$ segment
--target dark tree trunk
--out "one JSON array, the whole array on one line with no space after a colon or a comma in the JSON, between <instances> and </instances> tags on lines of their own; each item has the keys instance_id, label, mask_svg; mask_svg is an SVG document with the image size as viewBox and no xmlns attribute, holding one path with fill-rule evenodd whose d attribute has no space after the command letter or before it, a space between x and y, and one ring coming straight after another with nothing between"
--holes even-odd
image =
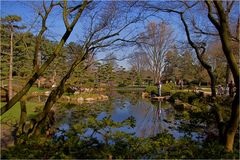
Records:
<instances>
[{"instance_id":1,"label":"dark tree trunk","mask_svg":"<svg viewBox=\"0 0 240 160\"><path fill-rule=\"evenodd\" d=\"M213 71L212 72L212 67L204 60L203 55L205 53L205 49L204 46L197 46L191 39L191 38L188 26L184 18L183 14L184 13L180 14L182 23L184 24L185 31L187 36L188 41L192 48L194 49L198 59L203 67L205 68L203 69L206 69L211 80L211 90L212 94L211 95L212 97L216 97L216 91L215 87L216 83L216 77Z\"/></svg>"},{"instance_id":2,"label":"dark tree trunk","mask_svg":"<svg viewBox=\"0 0 240 160\"><path fill-rule=\"evenodd\" d=\"M60 84L54 89L53 89L48 98L45 104L43 111L37 118L37 122L33 129L31 133L28 134L37 135L40 133L40 129L43 127L44 127L46 120L47 117L49 112L58 99L63 95L64 91L65 83L70 77L72 73L79 63L83 61L85 58L84 56L83 58L75 60L71 67L66 74L62 79L60 82Z\"/></svg>"},{"instance_id":3,"label":"dark tree trunk","mask_svg":"<svg viewBox=\"0 0 240 160\"><path fill-rule=\"evenodd\" d=\"M228 123L226 132L225 136L226 134L226 142L225 146L227 151L232 152L233 150L234 141L235 135L239 126L238 123L239 125L239 120L240 116L239 111L239 92L236 93L238 94L236 94L232 103L232 109L230 121Z\"/></svg>"},{"instance_id":4,"label":"dark tree trunk","mask_svg":"<svg viewBox=\"0 0 240 160\"><path fill-rule=\"evenodd\" d=\"M25 122L26 122L27 118L27 113L26 104L26 100L23 98L20 100L21 112L19 124L19 128L22 130L19 132L23 132L23 128L21 127L23 127Z\"/></svg>"},{"instance_id":5,"label":"dark tree trunk","mask_svg":"<svg viewBox=\"0 0 240 160\"><path fill-rule=\"evenodd\" d=\"M13 65L13 31L11 31L10 49L10 53L9 60L10 58L9 63L9 70L8 85L8 96L10 100L12 97L12 92L13 94L12 89L12 83L13 77L12 79Z\"/></svg>"},{"instance_id":6,"label":"dark tree trunk","mask_svg":"<svg viewBox=\"0 0 240 160\"><path fill-rule=\"evenodd\" d=\"M228 85L230 78L230 69L228 63L226 66L226 80L225 78L226 87Z\"/></svg>"},{"instance_id":7,"label":"dark tree trunk","mask_svg":"<svg viewBox=\"0 0 240 160\"><path fill-rule=\"evenodd\" d=\"M21 110L19 123L18 125L15 129L12 134L13 134L14 139L14 143L15 145L18 141L19 134L20 135L24 133L24 126L27 119L27 115L26 102L25 96L20 100L20 104Z\"/></svg>"},{"instance_id":8,"label":"dark tree trunk","mask_svg":"<svg viewBox=\"0 0 240 160\"><path fill-rule=\"evenodd\" d=\"M211 89L211 94L212 92L211 96L213 97L216 97L216 77L214 73L215 72L210 71L212 70L208 68L205 68L207 71L209 75L211 80L211 85L210 83Z\"/></svg>"},{"instance_id":9,"label":"dark tree trunk","mask_svg":"<svg viewBox=\"0 0 240 160\"><path fill-rule=\"evenodd\" d=\"M236 58L234 57L233 52L231 48L231 41L229 23L229 16L227 10L226 12L221 1L213 1L213 4L210 1L205 1L207 5L208 9L208 17L209 19L216 28L218 31L221 40L222 46L223 51L226 58L231 71L233 75L235 86L236 84L236 94L232 103L231 116L229 121L227 125L226 134L226 142L225 147L227 152L232 152L233 150L234 139L238 126L240 114L239 113L239 70ZM212 11L214 3L214 7L217 13L218 18L214 18Z\"/></svg>"}]
</instances>

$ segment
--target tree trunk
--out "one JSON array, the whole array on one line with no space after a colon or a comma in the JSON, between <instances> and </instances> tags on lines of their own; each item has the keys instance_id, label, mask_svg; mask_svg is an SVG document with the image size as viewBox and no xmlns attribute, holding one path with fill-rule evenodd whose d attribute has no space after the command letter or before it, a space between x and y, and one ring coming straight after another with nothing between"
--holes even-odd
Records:
<instances>
[{"instance_id":1,"label":"tree trunk","mask_svg":"<svg viewBox=\"0 0 240 160\"><path fill-rule=\"evenodd\" d=\"M212 67L204 60L203 55L205 53L205 49L204 46L202 47L197 46L191 39L191 38L188 26L184 18L183 14L180 14L181 20L184 25L185 30L187 37L188 42L195 51L196 54L198 59L203 67L205 68L203 69L206 69L211 80L211 90L212 94L211 95L212 97L216 97L216 91L215 87L216 81L216 77L213 71L212 72ZM202 52L201 50L202 48Z\"/></svg>"},{"instance_id":2,"label":"tree trunk","mask_svg":"<svg viewBox=\"0 0 240 160\"><path fill-rule=\"evenodd\" d=\"M192 46L195 50L197 57L200 62L200 63L204 68L205 69L206 69L211 81L210 87L211 89L211 95L212 97L216 97L216 77L214 71L212 71L212 67L205 61L204 60L202 56L201 55L203 55L203 52L200 56L200 53L199 49L193 44L192 45Z\"/></svg>"},{"instance_id":3,"label":"tree trunk","mask_svg":"<svg viewBox=\"0 0 240 160\"><path fill-rule=\"evenodd\" d=\"M10 57L9 64L9 71L8 86L8 96L10 100L12 97L12 79L13 65L13 33L11 30L10 48L10 52L9 59Z\"/></svg>"},{"instance_id":4,"label":"tree trunk","mask_svg":"<svg viewBox=\"0 0 240 160\"><path fill-rule=\"evenodd\" d=\"M71 67L68 71L66 75L64 76L60 82L60 84L54 89L53 89L48 98L46 102L42 113L37 116L37 123L34 127L30 135L38 135L40 133L40 129L43 127L49 112L57 100L59 98L63 95L64 91L65 83L70 77L72 73L79 63L83 61L85 58L84 56L83 58L75 60ZM86 69L85 67L84 69Z\"/></svg>"},{"instance_id":5,"label":"tree trunk","mask_svg":"<svg viewBox=\"0 0 240 160\"><path fill-rule=\"evenodd\" d=\"M26 100L24 97L20 100L21 112L19 124L19 128L22 130L20 132L22 133L23 132L23 128L22 128L27 119L27 113L26 104Z\"/></svg>"},{"instance_id":6,"label":"tree trunk","mask_svg":"<svg viewBox=\"0 0 240 160\"><path fill-rule=\"evenodd\" d=\"M52 62L57 56L60 52L62 48L69 36L71 32L72 31L66 31L64 35L56 48L54 52L44 64L40 67L38 71L33 74L33 75L29 80L26 85L22 88L20 92L19 92L5 105L1 108L1 115L8 111L11 107L17 103L29 90L35 82L42 74L46 69Z\"/></svg>"},{"instance_id":7,"label":"tree trunk","mask_svg":"<svg viewBox=\"0 0 240 160\"><path fill-rule=\"evenodd\" d=\"M33 61L34 66L34 70L37 71L38 71L39 67L40 69L41 63L41 53L39 50L37 53L37 56L33 59L37 58L35 59L38 59ZM41 86L41 82L38 78L37 83L37 87L40 88Z\"/></svg>"},{"instance_id":8,"label":"tree trunk","mask_svg":"<svg viewBox=\"0 0 240 160\"><path fill-rule=\"evenodd\" d=\"M222 111L222 107L218 104L215 102L214 101L212 108L213 106L215 116L216 118L218 129L219 133L219 137L220 143L225 144L226 140L225 135L226 124L223 117Z\"/></svg>"},{"instance_id":9,"label":"tree trunk","mask_svg":"<svg viewBox=\"0 0 240 160\"><path fill-rule=\"evenodd\" d=\"M233 150L234 138L238 127L239 119L240 116L239 113L239 70L236 58L234 57L233 52L231 48L231 41L229 23L229 16L227 11L226 13L222 1L213 1L215 9L217 13L218 18L216 19L212 14L212 5L210 1L205 1L208 7L208 15L209 19L216 28L218 31L221 40L222 46L223 51L233 76L235 85L236 85L236 94L233 101L232 106L230 121L228 123L226 131L226 142L225 147L227 152L232 152Z\"/></svg>"},{"instance_id":10,"label":"tree trunk","mask_svg":"<svg viewBox=\"0 0 240 160\"><path fill-rule=\"evenodd\" d=\"M37 83L37 87L40 88L41 88L41 82L38 78Z\"/></svg>"},{"instance_id":11,"label":"tree trunk","mask_svg":"<svg viewBox=\"0 0 240 160\"><path fill-rule=\"evenodd\" d=\"M240 113L239 115L239 111L239 71L236 59L235 58L231 49L230 40L230 38L228 32L229 31L228 26L227 24L223 23L221 32L220 33L220 38L222 43L222 47L225 55L227 59L229 66L233 75L235 86L236 84L236 94L233 101L232 106L231 115L230 120L227 126L226 135L226 142L225 147L227 152L232 152L233 150L234 139L238 126Z\"/></svg>"},{"instance_id":12,"label":"tree trunk","mask_svg":"<svg viewBox=\"0 0 240 160\"><path fill-rule=\"evenodd\" d=\"M211 86L211 95L212 97L216 97L216 77L214 73L215 72L210 71L212 70L208 68L205 68L207 71L210 77L211 81L210 88Z\"/></svg>"},{"instance_id":13,"label":"tree trunk","mask_svg":"<svg viewBox=\"0 0 240 160\"><path fill-rule=\"evenodd\" d=\"M26 102L25 95L20 101L21 112L20 117L19 123L17 127L14 130L12 134L14 138L14 143L15 145L18 141L18 137L22 134L24 133L24 126L27 119L27 115Z\"/></svg>"},{"instance_id":14,"label":"tree trunk","mask_svg":"<svg viewBox=\"0 0 240 160\"><path fill-rule=\"evenodd\" d=\"M1 87L4 88L4 82L5 81L1 80ZM1 48L1 47L0 46L0 48Z\"/></svg>"},{"instance_id":15,"label":"tree trunk","mask_svg":"<svg viewBox=\"0 0 240 160\"><path fill-rule=\"evenodd\" d=\"M230 78L230 69L228 63L226 66L226 80L225 78L226 87L228 85Z\"/></svg>"},{"instance_id":16,"label":"tree trunk","mask_svg":"<svg viewBox=\"0 0 240 160\"><path fill-rule=\"evenodd\" d=\"M227 152L231 152L233 151L234 139L236 133L239 125L238 126L239 122L240 115L239 112L239 93L238 91L234 98L232 105L232 109L231 116L230 120L227 126L226 135L226 142L225 147Z\"/></svg>"}]
</instances>

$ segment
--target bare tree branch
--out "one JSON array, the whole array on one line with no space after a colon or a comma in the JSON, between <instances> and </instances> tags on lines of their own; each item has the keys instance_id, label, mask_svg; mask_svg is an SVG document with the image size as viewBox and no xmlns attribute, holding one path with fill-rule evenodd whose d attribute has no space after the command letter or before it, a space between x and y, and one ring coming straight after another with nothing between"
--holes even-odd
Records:
<instances>
[{"instance_id":1,"label":"bare tree branch","mask_svg":"<svg viewBox=\"0 0 240 160\"><path fill-rule=\"evenodd\" d=\"M229 14L231 10L235 1L226 1L227 5L227 6L226 10Z\"/></svg>"},{"instance_id":2,"label":"bare tree branch","mask_svg":"<svg viewBox=\"0 0 240 160\"><path fill-rule=\"evenodd\" d=\"M67 2L68 1L64 0L63 11L63 19L65 26L67 29L68 31L70 28L70 26L67 18L68 14L67 6Z\"/></svg>"},{"instance_id":3,"label":"bare tree branch","mask_svg":"<svg viewBox=\"0 0 240 160\"><path fill-rule=\"evenodd\" d=\"M212 14L212 6L210 0L206 0L205 2L208 8L208 16L210 20L211 20L218 30L220 28L220 24L219 23L214 17Z\"/></svg>"}]
</instances>

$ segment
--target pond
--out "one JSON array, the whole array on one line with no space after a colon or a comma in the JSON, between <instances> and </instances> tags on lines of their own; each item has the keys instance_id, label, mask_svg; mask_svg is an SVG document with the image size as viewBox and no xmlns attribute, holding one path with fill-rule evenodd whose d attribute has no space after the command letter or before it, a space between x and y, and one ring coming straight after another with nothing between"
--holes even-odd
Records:
<instances>
[{"instance_id":1,"label":"pond","mask_svg":"<svg viewBox=\"0 0 240 160\"><path fill-rule=\"evenodd\" d=\"M198 130L190 131L186 132L182 126L189 123L189 119L178 115L183 115L187 113L184 111L179 111L175 110L171 104L167 102L155 101L151 101L147 99L141 99L141 91L128 91L120 92L112 92L109 94L110 100L105 102L99 102L91 104L72 105L68 104L61 108L57 113L57 122L56 127L58 131L56 132L55 137L63 136L66 132L70 132L78 134L82 138L90 137L94 137L100 141L106 141L106 135L113 134L118 131L130 134L137 137L152 137L159 133L166 132L171 133L175 139L187 136L196 141L202 141L205 137L203 130L199 127ZM123 123L126 119L132 120L134 125ZM115 123L121 123L116 125Z\"/></svg>"},{"instance_id":2,"label":"pond","mask_svg":"<svg viewBox=\"0 0 240 160\"><path fill-rule=\"evenodd\" d=\"M107 93L110 100L88 104L70 104L59 102L56 106L55 114L56 122L46 135L42 136L44 137L28 139L2 154L3 159L8 158L63 159L156 159L189 159L224 158L228 159L230 158L239 159L239 147L237 146L236 152L230 155L225 154L223 146L219 144L217 137L209 136L207 131L214 129L214 125L211 125L213 121L207 107L199 108L199 110L176 110L169 102L151 101L148 99L142 99L141 95L141 91L115 91ZM24 141L26 137L22 137Z\"/></svg>"},{"instance_id":3,"label":"pond","mask_svg":"<svg viewBox=\"0 0 240 160\"><path fill-rule=\"evenodd\" d=\"M11 149L3 153L3 158L56 159L149 159L203 159L210 158L217 159L228 158L239 159L238 147L232 155L225 154L224 150L224 146L220 145L218 141L210 131L215 131L216 128L211 117L214 117L205 106L196 110L177 110L168 102L153 101L141 98L141 91L114 91L107 93L109 100L90 104L75 104L57 103L55 112L56 122L47 132L49 132L38 139L38 137L29 139L17 145ZM26 137L22 137L24 141Z\"/></svg>"}]
</instances>

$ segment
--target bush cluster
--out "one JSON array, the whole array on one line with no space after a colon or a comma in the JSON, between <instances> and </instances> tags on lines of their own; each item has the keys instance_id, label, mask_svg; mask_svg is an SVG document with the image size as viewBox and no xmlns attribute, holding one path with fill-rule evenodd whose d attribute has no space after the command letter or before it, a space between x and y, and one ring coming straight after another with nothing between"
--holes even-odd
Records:
<instances>
[{"instance_id":1,"label":"bush cluster","mask_svg":"<svg viewBox=\"0 0 240 160\"><path fill-rule=\"evenodd\" d=\"M172 92L171 91L175 89L175 84L171 82L169 83L163 84L161 88L161 95L164 96L168 95ZM146 88L146 92L150 94L158 95L158 90L157 86L147 86Z\"/></svg>"}]
</instances>

